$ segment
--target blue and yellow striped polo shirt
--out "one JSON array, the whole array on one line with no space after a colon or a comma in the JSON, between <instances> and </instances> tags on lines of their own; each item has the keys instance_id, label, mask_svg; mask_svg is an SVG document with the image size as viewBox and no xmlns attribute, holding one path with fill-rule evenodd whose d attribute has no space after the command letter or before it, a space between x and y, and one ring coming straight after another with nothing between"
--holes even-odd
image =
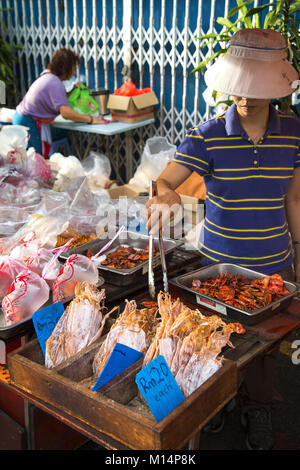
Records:
<instances>
[{"instance_id":1,"label":"blue and yellow striped polo shirt","mask_svg":"<svg viewBox=\"0 0 300 470\"><path fill-rule=\"evenodd\" d=\"M232 105L224 115L210 120L189 131L174 156L174 161L183 164L204 177L207 192L206 207L206 214L199 242L199 250L211 262L224 261L234 263L268 274L274 273L291 265L292 261L290 236L285 214L285 196L295 168L300 167L300 120L291 116L280 114L271 104L268 128L263 138L255 146L241 126L237 115L236 106Z\"/></svg>"}]
</instances>

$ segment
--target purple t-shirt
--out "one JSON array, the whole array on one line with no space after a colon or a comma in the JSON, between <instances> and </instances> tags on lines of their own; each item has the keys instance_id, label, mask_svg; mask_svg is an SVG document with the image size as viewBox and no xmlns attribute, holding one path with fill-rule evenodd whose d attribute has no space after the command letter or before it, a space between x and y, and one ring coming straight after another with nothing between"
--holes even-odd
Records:
<instances>
[{"instance_id":1,"label":"purple t-shirt","mask_svg":"<svg viewBox=\"0 0 300 470\"><path fill-rule=\"evenodd\" d=\"M69 106L65 89L62 81L55 75L51 73L45 73L35 80L22 100L19 104L16 109L20 114L32 117L36 119L53 119L59 115L61 106Z\"/></svg>"}]
</instances>

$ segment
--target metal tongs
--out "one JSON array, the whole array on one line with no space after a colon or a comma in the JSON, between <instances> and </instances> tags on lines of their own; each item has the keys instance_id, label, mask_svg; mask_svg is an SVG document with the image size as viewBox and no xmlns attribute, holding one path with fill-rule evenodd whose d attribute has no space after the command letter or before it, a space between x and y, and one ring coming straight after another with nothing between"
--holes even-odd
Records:
<instances>
[{"instance_id":1,"label":"metal tongs","mask_svg":"<svg viewBox=\"0 0 300 470\"><path fill-rule=\"evenodd\" d=\"M155 298L155 285L154 281L153 260L153 235L149 235L149 255L148 278L148 283L149 291L151 298ZM159 228L159 249L161 261L163 277L164 292L168 293L168 286L167 269L165 257L164 247L162 233L162 228ZM150 199L155 196L157 192L156 183L150 180L150 184L149 197Z\"/></svg>"}]
</instances>

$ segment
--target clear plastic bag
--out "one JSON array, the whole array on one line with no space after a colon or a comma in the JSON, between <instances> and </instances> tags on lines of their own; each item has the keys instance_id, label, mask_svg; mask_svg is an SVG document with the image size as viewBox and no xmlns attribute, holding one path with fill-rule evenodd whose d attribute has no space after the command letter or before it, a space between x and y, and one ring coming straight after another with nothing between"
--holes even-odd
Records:
<instances>
[{"instance_id":1,"label":"clear plastic bag","mask_svg":"<svg viewBox=\"0 0 300 470\"><path fill-rule=\"evenodd\" d=\"M60 219L63 218L67 221L69 217L69 213L70 203L71 199L67 192L59 192L52 190L47 189L47 190L42 189L40 192L41 194L41 201L39 205L36 209L36 215L56 217Z\"/></svg>"},{"instance_id":2,"label":"clear plastic bag","mask_svg":"<svg viewBox=\"0 0 300 470\"><path fill-rule=\"evenodd\" d=\"M12 165L23 173L27 171L27 146L29 137L26 127L18 125L11 125L7 126L3 126L0 132L0 155L4 164Z\"/></svg>"},{"instance_id":3,"label":"clear plastic bag","mask_svg":"<svg viewBox=\"0 0 300 470\"><path fill-rule=\"evenodd\" d=\"M131 184L136 184L145 188L149 188L150 181L155 181L166 167L168 163L172 160L176 150L176 146L169 143L165 137L155 136L147 140L142 154L141 161L133 177L129 182Z\"/></svg>"},{"instance_id":4,"label":"clear plastic bag","mask_svg":"<svg viewBox=\"0 0 300 470\"><path fill-rule=\"evenodd\" d=\"M23 226L29 221L30 216L26 210L17 207L11 206L0 206L0 237L9 237L13 235Z\"/></svg>"},{"instance_id":5,"label":"clear plastic bag","mask_svg":"<svg viewBox=\"0 0 300 470\"><path fill-rule=\"evenodd\" d=\"M18 322L23 321L31 317L33 313L41 308L49 298L50 289L46 281L37 274L27 269L16 276L2 301L2 307L6 323L8 326Z\"/></svg>"},{"instance_id":6,"label":"clear plastic bag","mask_svg":"<svg viewBox=\"0 0 300 470\"><path fill-rule=\"evenodd\" d=\"M58 235L66 231L69 225L69 221L62 218L48 216L31 216L29 222L23 227L13 236L5 242L0 243L0 254L6 254L10 253L10 256L21 261L25 259L36 255L39 249L43 248L48 249L52 249L56 247L57 239Z\"/></svg>"},{"instance_id":7,"label":"clear plastic bag","mask_svg":"<svg viewBox=\"0 0 300 470\"><path fill-rule=\"evenodd\" d=\"M54 179L54 175L49 164L43 157L43 156L36 152L32 146L27 152L27 173L32 177L47 183L53 183Z\"/></svg>"},{"instance_id":8,"label":"clear plastic bag","mask_svg":"<svg viewBox=\"0 0 300 470\"><path fill-rule=\"evenodd\" d=\"M79 233L88 235L92 233L96 233L96 228L102 217L97 214L98 208L98 204L97 200L98 198L94 196L88 188L87 179L85 178L78 189L70 206L70 225Z\"/></svg>"},{"instance_id":9,"label":"clear plastic bag","mask_svg":"<svg viewBox=\"0 0 300 470\"><path fill-rule=\"evenodd\" d=\"M82 164L87 180L88 187L92 191L96 190L100 188L106 188L110 182L111 170L111 165L110 161L106 155L92 151L88 154L88 157L83 160Z\"/></svg>"}]
</instances>

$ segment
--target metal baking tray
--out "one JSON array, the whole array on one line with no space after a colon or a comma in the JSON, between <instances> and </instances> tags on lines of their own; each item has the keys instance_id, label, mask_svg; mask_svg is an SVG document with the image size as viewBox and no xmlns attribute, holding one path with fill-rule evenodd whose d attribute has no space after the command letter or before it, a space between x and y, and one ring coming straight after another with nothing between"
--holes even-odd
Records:
<instances>
[{"instance_id":1,"label":"metal baking tray","mask_svg":"<svg viewBox=\"0 0 300 470\"><path fill-rule=\"evenodd\" d=\"M257 323L277 313L287 307L298 290L297 286L292 282L284 281L285 287L289 290L290 294L277 301L271 303L265 307L256 310L250 311L243 310L229 305L219 300L201 293L201 295L191 288L192 280L205 280L227 273L234 275L242 275L250 280L259 279L266 275L234 264L221 262L215 264L209 265L189 273L178 276L170 280L170 284L174 285L193 295L193 298L198 304L222 314L250 325Z\"/></svg>"},{"instance_id":2,"label":"metal baking tray","mask_svg":"<svg viewBox=\"0 0 300 470\"><path fill-rule=\"evenodd\" d=\"M23 336L30 334L34 331L34 327L31 318L21 321L9 326L6 325L4 314L2 308L0 308L0 340L7 342L12 341Z\"/></svg>"},{"instance_id":3,"label":"metal baking tray","mask_svg":"<svg viewBox=\"0 0 300 470\"><path fill-rule=\"evenodd\" d=\"M121 286L127 286L141 280L141 276L146 276L148 272L148 261L146 261L133 268L127 269L117 269L99 265L98 266L101 275L105 280L105 282ZM107 254L114 251L121 246L128 246L137 249L145 249L149 243L149 236L145 234L128 230L125 230L112 244L107 251L102 254ZM108 243L107 235L103 235L100 237L85 244L73 248L65 252L60 255L60 261L65 261L72 254L85 254L88 249L94 254L95 254ZM166 262L171 259L174 250L178 247L178 242L174 240L164 239L164 245L166 258ZM161 264L159 255L153 258L153 265L156 271L159 269ZM159 251L159 245L158 238L154 238L153 243L154 249Z\"/></svg>"}]
</instances>

